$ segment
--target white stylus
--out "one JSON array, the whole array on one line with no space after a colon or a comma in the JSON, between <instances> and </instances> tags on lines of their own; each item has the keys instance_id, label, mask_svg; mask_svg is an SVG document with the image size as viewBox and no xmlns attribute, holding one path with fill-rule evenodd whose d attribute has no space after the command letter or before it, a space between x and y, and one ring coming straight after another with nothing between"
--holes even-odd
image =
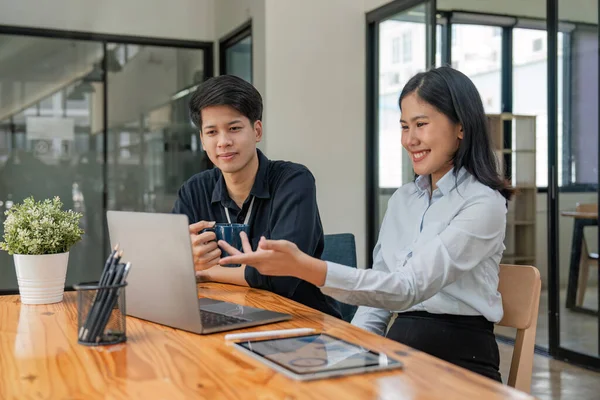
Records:
<instances>
[{"instance_id":1,"label":"white stylus","mask_svg":"<svg viewBox=\"0 0 600 400\"><path fill-rule=\"evenodd\" d=\"M310 328L299 328L297 329L288 329L280 330L264 331L244 333L228 334L225 335L225 340L247 339L264 337L282 335L307 334L316 332L316 329Z\"/></svg>"}]
</instances>

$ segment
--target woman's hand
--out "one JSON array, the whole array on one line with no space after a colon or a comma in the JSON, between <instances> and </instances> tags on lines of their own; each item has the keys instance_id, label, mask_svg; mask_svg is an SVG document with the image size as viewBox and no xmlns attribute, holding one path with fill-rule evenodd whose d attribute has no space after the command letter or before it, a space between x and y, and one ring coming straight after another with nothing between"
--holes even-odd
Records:
<instances>
[{"instance_id":1,"label":"woman's hand","mask_svg":"<svg viewBox=\"0 0 600 400\"><path fill-rule=\"evenodd\" d=\"M243 253L234 248L225 241L220 240L217 244L231 256L219 260L220 265L231 264L243 264L250 265L255 268L263 275L276 276L294 276L312 283L318 286L322 286L325 282L327 267L325 262L309 256L301 251L294 243L284 240L268 240L261 236L256 252L253 250L244 231L240 235L244 252Z\"/></svg>"}]
</instances>

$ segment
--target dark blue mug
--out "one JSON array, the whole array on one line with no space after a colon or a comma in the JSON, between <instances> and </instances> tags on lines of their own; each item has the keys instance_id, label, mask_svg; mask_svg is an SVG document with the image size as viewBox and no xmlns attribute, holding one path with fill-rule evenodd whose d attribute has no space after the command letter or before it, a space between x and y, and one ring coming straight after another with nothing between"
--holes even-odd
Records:
<instances>
[{"instance_id":1,"label":"dark blue mug","mask_svg":"<svg viewBox=\"0 0 600 400\"><path fill-rule=\"evenodd\" d=\"M243 252L242 241L240 235L241 232L245 232L248 236L249 232L249 225L235 223L231 224L227 223L217 223L212 227L203 229L200 233L211 231L215 232L216 238L217 241L222 240L226 242L241 252ZM242 264L228 264L223 267L240 267ZM222 249L221 259L230 255L227 252Z\"/></svg>"}]
</instances>

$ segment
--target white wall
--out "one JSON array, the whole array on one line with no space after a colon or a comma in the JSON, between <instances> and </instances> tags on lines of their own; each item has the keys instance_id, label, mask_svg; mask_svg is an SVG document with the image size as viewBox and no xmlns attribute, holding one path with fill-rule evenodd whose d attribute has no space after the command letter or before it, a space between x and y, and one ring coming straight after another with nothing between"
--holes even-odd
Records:
<instances>
[{"instance_id":1,"label":"white wall","mask_svg":"<svg viewBox=\"0 0 600 400\"><path fill-rule=\"evenodd\" d=\"M142 36L203 41L212 41L214 37L214 0L57 0L47 1L25 0L8 1L2 0L0 16L0 24L41 28Z\"/></svg>"},{"instance_id":2,"label":"white wall","mask_svg":"<svg viewBox=\"0 0 600 400\"><path fill-rule=\"evenodd\" d=\"M266 65L267 83L266 87L267 131L267 152L270 158L291 160L305 164L316 177L320 212L326 233L352 232L356 235L359 266L364 266L365 258L365 27L364 0L266 0Z\"/></svg>"},{"instance_id":3,"label":"white wall","mask_svg":"<svg viewBox=\"0 0 600 400\"><path fill-rule=\"evenodd\" d=\"M364 8L365 12L369 12L387 4L390 3L390 0L363 0L364 2Z\"/></svg>"}]
</instances>

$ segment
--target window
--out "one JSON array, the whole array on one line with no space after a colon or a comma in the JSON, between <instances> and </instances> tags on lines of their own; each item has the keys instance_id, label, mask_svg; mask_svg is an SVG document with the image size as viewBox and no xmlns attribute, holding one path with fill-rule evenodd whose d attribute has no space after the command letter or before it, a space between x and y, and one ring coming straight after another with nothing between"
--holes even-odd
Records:
<instances>
[{"instance_id":1,"label":"window","mask_svg":"<svg viewBox=\"0 0 600 400\"><path fill-rule=\"evenodd\" d=\"M393 38L392 41L392 63L396 64L399 63L400 59L400 39L398 38Z\"/></svg>"},{"instance_id":2,"label":"window","mask_svg":"<svg viewBox=\"0 0 600 400\"><path fill-rule=\"evenodd\" d=\"M483 99L485 111L489 113L499 113L501 109L501 61L497 55L502 52L500 40L491 40L503 30L498 27L474 25L452 24L452 39L456 44L452 50L452 66L464 73L473 81Z\"/></svg>"},{"instance_id":3,"label":"window","mask_svg":"<svg viewBox=\"0 0 600 400\"><path fill-rule=\"evenodd\" d=\"M118 45L116 48L116 56L120 64L124 66L127 61L127 54L126 45Z\"/></svg>"},{"instance_id":4,"label":"window","mask_svg":"<svg viewBox=\"0 0 600 400\"><path fill-rule=\"evenodd\" d=\"M559 134L564 129L564 138L559 144L559 160L561 159L563 186L598 185L598 60L598 27L581 27L574 30L570 35L570 40L565 42L573 44L570 49L571 61L570 76L564 76L568 80L563 89L566 102L561 124L559 113ZM559 41L559 84L561 77L561 45Z\"/></svg>"},{"instance_id":5,"label":"window","mask_svg":"<svg viewBox=\"0 0 600 400\"><path fill-rule=\"evenodd\" d=\"M181 42L165 39L156 46L140 46L110 42L115 36L103 37L100 33L92 40L85 34L57 31L56 37L48 38L46 32L32 30L30 35L0 34L0 42L14 45L22 59L29 61L20 64L20 70L3 74L1 85L21 88L14 96L4 92L0 104L0 238L3 230L2 221L7 203L18 202L31 195L38 199L60 196L65 208L82 213L81 223L88 245L75 246L70 253L66 285L97 278L105 257L104 248L109 239L103 228L102 216L106 212L105 197L111 209L168 212L180 186L186 179L208 166L203 153L190 151L188 138L199 135L197 129L187 126L189 115L186 104L182 108L173 100L174 94L191 88L195 71L208 71L213 59L204 55L213 47L211 42ZM13 260L6 252L0 253L0 276L0 291L17 289L17 282L14 273L10 273ZM137 49L139 56L132 60L127 49ZM159 104L166 112L154 112Z\"/></svg>"},{"instance_id":6,"label":"window","mask_svg":"<svg viewBox=\"0 0 600 400\"><path fill-rule=\"evenodd\" d=\"M456 46L457 42L457 25L452 24L454 25L451 26L451 45L452 47Z\"/></svg>"},{"instance_id":7,"label":"window","mask_svg":"<svg viewBox=\"0 0 600 400\"><path fill-rule=\"evenodd\" d=\"M424 42L426 34L424 21L416 21L409 15L402 13L395 18L384 21L379 25L379 52L380 56L378 73L379 79L379 108L378 113L379 127L378 137L379 147L378 151L379 165L379 187L387 189L397 188L411 179L412 168L406 168L411 163L404 155L400 139L400 113L398 103L400 90L413 75L425 69L425 47L416 46L413 60L412 47L412 40L416 43ZM413 10L422 10L424 6L418 6ZM392 49L391 56L388 49ZM402 64L398 65L401 60Z\"/></svg>"},{"instance_id":8,"label":"window","mask_svg":"<svg viewBox=\"0 0 600 400\"><path fill-rule=\"evenodd\" d=\"M534 49L538 46L541 50L546 47L547 37L547 32L543 30L514 28L513 33L513 112L517 114L536 115L536 186L541 187L548 187L548 160L547 97L547 54L539 49L536 53L532 53L528 43L533 43ZM558 126L559 169L558 182L562 187L562 154L563 146L562 97L559 93ZM558 64L558 76L559 92L562 88L562 43L563 35L559 33L558 38L559 59Z\"/></svg>"},{"instance_id":9,"label":"window","mask_svg":"<svg viewBox=\"0 0 600 400\"><path fill-rule=\"evenodd\" d=\"M597 154L590 151L597 148L597 118L589 118L597 109L598 95L593 88L598 79L596 54L598 42L597 29L592 27L579 27L567 36L561 32L558 36L558 82L559 86L558 133L558 144L559 159L558 182L561 187L585 184L596 184ZM547 32L542 29L513 28L512 60L513 64L512 110L515 114L536 115L536 186L546 188L548 171L547 104ZM502 112L501 95L502 28L488 25L452 24L452 66L466 74L475 84L481 96L485 111L490 114ZM403 65L410 68L403 69L397 78L398 68L392 68L386 76L386 84L390 86L390 91L396 91L405 81L406 77L419 70L412 68L413 60L412 43L420 43L422 32L410 30L409 22L403 20L403 26L395 25L392 35L387 42L392 54L390 65L397 63L399 58ZM569 61L562 56L566 46L570 46L571 60L569 65L564 65ZM382 169L380 176L381 183L386 182L385 173ZM569 104L563 107L563 98L570 98ZM438 45L443 46L440 36L438 31ZM397 178L390 177L390 182L397 182ZM392 22L386 22L390 30ZM583 146L584 142L592 145Z\"/></svg>"},{"instance_id":10,"label":"window","mask_svg":"<svg viewBox=\"0 0 600 400\"><path fill-rule=\"evenodd\" d=\"M140 46L136 45L128 45L130 44L126 45L127 60L129 61L130 60L139 52L140 48Z\"/></svg>"},{"instance_id":11,"label":"window","mask_svg":"<svg viewBox=\"0 0 600 400\"><path fill-rule=\"evenodd\" d=\"M249 22L241 26L224 38L220 39L220 73L238 76L252 84L253 77L252 62L253 64L252 49L253 40L252 35L252 25L250 20Z\"/></svg>"},{"instance_id":12,"label":"window","mask_svg":"<svg viewBox=\"0 0 600 400\"><path fill-rule=\"evenodd\" d=\"M412 61L412 32L405 32L402 36L402 47L403 61L404 63L408 63Z\"/></svg>"},{"instance_id":13,"label":"window","mask_svg":"<svg viewBox=\"0 0 600 400\"><path fill-rule=\"evenodd\" d=\"M442 25L437 23L436 28L436 48L435 65L439 67L440 66L442 65L442 41L443 43L442 36Z\"/></svg>"}]
</instances>

